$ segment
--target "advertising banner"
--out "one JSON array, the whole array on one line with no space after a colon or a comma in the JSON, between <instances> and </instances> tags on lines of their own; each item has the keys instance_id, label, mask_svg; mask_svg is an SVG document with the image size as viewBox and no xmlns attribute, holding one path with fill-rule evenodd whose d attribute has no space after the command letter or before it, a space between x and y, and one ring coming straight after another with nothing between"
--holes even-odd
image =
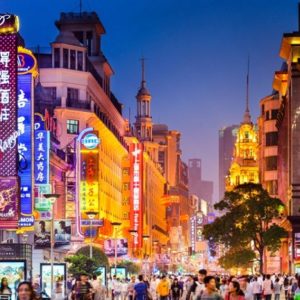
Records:
<instances>
[{"instance_id":1,"label":"advertising banner","mask_svg":"<svg viewBox=\"0 0 300 300\"><path fill-rule=\"evenodd\" d=\"M34 249L41 249L50 248L51 236L51 220L39 220L35 221L35 225L34 227L35 231L34 238ZM71 235L71 220L54 220L54 247L57 248L61 247L68 248L70 247Z\"/></svg>"},{"instance_id":2,"label":"advertising banner","mask_svg":"<svg viewBox=\"0 0 300 300\"><path fill-rule=\"evenodd\" d=\"M35 161L34 172L35 184L39 185L42 184L48 184L49 182L49 169L50 163L49 159L50 141L50 135L49 131L43 130L36 130L34 134L35 146L34 145L35 153Z\"/></svg>"},{"instance_id":3,"label":"advertising banner","mask_svg":"<svg viewBox=\"0 0 300 300\"><path fill-rule=\"evenodd\" d=\"M26 260L0 260L0 278L6 277L8 281L8 285L10 288L12 292L12 296L11 296L10 300L16 300L17 298L17 288L20 282L25 281L26 279Z\"/></svg>"},{"instance_id":4,"label":"advertising banner","mask_svg":"<svg viewBox=\"0 0 300 300\"><path fill-rule=\"evenodd\" d=\"M33 110L34 106L33 87L33 77L37 75L37 62L31 51L22 47L18 47L17 61L18 71L17 99L18 113L18 130L20 133L18 140L19 166L18 173L20 180L20 211L21 215L19 221L19 227L32 227L34 224L34 219L32 215L33 211L33 163L32 159L33 155Z\"/></svg>"},{"instance_id":5,"label":"advertising banner","mask_svg":"<svg viewBox=\"0 0 300 300\"><path fill-rule=\"evenodd\" d=\"M21 132L17 128L17 38L18 40L17 34L13 31L18 29L18 19L16 16L5 14L0 14L0 42L1 46L0 55L0 177L17 176L18 171L17 160L17 139Z\"/></svg>"},{"instance_id":6,"label":"advertising banner","mask_svg":"<svg viewBox=\"0 0 300 300\"><path fill-rule=\"evenodd\" d=\"M18 183L17 179L15 177L11 178L7 177L2 177L0 180L0 228L4 228L9 229L15 228L16 224L18 223L19 213L18 214L19 209L18 192L19 192Z\"/></svg>"},{"instance_id":7,"label":"advertising banner","mask_svg":"<svg viewBox=\"0 0 300 300\"><path fill-rule=\"evenodd\" d=\"M116 240L117 244L116 247L118 257L123 256L128 254L128 244L127 239L118 239ZM109 257L115 257L115 240L113 239L109 239L104 241L104 250L105 254Z\"/></svg>"},{"instance_id":8,"label":"advertising banner","mask_svg":"<svg viewBox=\"0 0 300 300\"><path fill-rule=\"evenodd\" d=\"M32 98L31 94L32 84L32 77L31 73L26 75L19 75L18 78L18 131L23 132L18 138L19 166L19 172L18 172L20 179L21 215L32 215L32 163L31 159L33 154L32 147Z\"/></svg>"},{"instance_id":9,"label":"advertising banner","mask_svg":"<svg viewBox=\"0 0 300 300\"><path fill-rule=\"evenodd\" d=\"M66 264L62 263L54 263L53 267L54 287L55 299L65 299L67 295L66 294ZM41 268L40 272L41 278L41 288L44 295L50 299L51 297L51 265L46 263L41 263Z\"/></svg>"},{"instance_id":10,"label":"advertising banner","mask_svg":"<svg viewBox=\"0 0 300 300\"><path fill-rule=\"evenodd\" d=\"M131 199L130 208L131 206L130 213L130 218L131 228L137 231L137 234L133 238L133 246L136 248L141 248L143 240L142 238L143 230L143 209L142 211L143 203L143 198L142 200L143 192L143 146L140 142L139 144L131 144L129 149L130 153L130 168L131 172L130 173L131 194L130 201Z\"/></svg>"},{"instance_id":11,"label":"advertising banner","mask_svg":"<svg viewBox=\"0 0 300 300\"><path fill-rule=\"evenodd\" d=\"M99 188L98 184L99 174L99 150L98 146L100 142L96 131L84 135L81 141L81 166L80 189L80 207L81 212L94 211L99 211Z\"/></svg>"},{"instance_id":12,"label":"advertising banner","mask_svg":"<svg viewBox=\"0 0 300 300\"><path fill-rule=\"evenodd\" d=\"M113 277L115 274L117 278L122 279L126 279L127 277L127 269L124 267L117 267L116 269L113 267L110 268L111 277Z\"/></svg>"}]
</instances>

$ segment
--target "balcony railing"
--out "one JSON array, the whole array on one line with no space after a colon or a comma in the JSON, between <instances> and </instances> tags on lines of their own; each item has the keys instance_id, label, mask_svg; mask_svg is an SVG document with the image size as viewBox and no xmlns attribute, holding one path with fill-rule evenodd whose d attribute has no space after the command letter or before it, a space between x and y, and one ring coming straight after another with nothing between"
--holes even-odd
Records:
<instances>
[{"instance_id":1,"label":"balcony railing","mask_svg":"<svg viewBox=\"0 0 300 300\"><path fill-rule=\"evenodd\" d=\"M72 99L68 98L66 102L66 105L67 107L76 108L90 110L91 108L91 104L90 102L85 100L86 101L81 101L77 99Z\"/></svg>"}]
</instances>

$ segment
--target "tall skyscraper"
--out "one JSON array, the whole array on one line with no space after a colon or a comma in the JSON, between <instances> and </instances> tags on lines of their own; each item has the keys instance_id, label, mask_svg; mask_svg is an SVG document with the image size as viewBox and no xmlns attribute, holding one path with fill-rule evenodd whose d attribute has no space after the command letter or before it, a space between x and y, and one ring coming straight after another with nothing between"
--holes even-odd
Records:
<instances>
[{"instance_id":1,"label":"tall skyscraper","mask_svg":"<svg viewBox=\"0 0 300 300\"><path fill-rule=\"evenodd\" d=\"M225 189L225 183L226 177L228 174L232 159L234 149L234 145L236 140L237 132L239 126L237 125L230 125L232 126L223 127L223 128L219 130L219 199L222 199L224 195Z\"/></svg>"},{"instance_id":2,"label":"tall skyscraper","mask_svg":"<svg viewBox=\"0 0 300 300\"><path fill-rule=\"evenodd\" d=\"M211 181L207 181L202 179L202 163L201 159L197 158L193 158L195 159L189 159L188 163L189 185L189 190L190 194L192 194L196 195L199 199L203 199L207 201L209 209L210 210L212 210L213 202L213 182Z\"/></svg>"}]
</instances>

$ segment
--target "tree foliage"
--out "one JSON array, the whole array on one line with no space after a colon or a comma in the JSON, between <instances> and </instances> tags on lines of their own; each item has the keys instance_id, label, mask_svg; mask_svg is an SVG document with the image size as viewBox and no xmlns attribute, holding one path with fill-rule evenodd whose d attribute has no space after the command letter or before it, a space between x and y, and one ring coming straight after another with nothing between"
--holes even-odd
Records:
<instances>
[{"instance_id":1,"label":"tree foliage","mask_svg":"<svg viewBox=\"0 0 300 300\"><path fill-rule=\"evenodd\" d=\"M279 217L284 205L280 199L276 198L270 197L267 191L259 184L247 183L236 187L233 191L226 192L224 198L213 207L217 210L224 214L212 223L205 226L203 232L206 239L215 241L217 244L221 244L234 253L234 249L249 249L249 245L253 244L254 249L258 255L260 263L260 270L263 271L263 255L266 248L273 253L279 249L280 245L280 239L286 236L288 232L273 221Z\"/></svg>"},{"instance_id":2,"label":"tree foliage","mask_svg":"<svg viewBox=\"0 0 300 300\"><path fill-rule=\"evenodd\" d=\"M104 266L108 267L109 265L109 263L108 258L102 250L97 247L92 247L93 253L93 257L95 260L98 266ZM81 248L75 253L78 254L82 254L88 257L89 257L90 250L90 246L86 246Z\"/></svg>"},{"instance_id":3,"label":"tree foliage","mask_svg":"<svg viewBox=\"0 0 300 300\"><path fill-rule=\"evenodd\" d=\"M89 275L89 276L93 275L98 268L99 267L96 263L96 259L91 259L88 257L82 254L75 254L75 255L65 258L65 261L70 264L69 265L68 269L68 273L73 275L77 277L77 276L82 275Z\"/></svg>"},{"instance_id":4,"label":"tree foliage","mask_svg":"<svg viewBox=\"0 0 300 300\"><path fill-rule=\"evenodd\" d=\"M248 266L250 261L256 258L255 252L251 249L247 248L231 248L226 254L221 257L220 256L219 262L222 267L226 269L230 269L234 267L246 267Z\"/></svg>"},{"instance_id":5,"label":"tree foliage","mask_svg":"<svg viewBox=\"0 0 300 300\"><path fill-rule=\"evenodd\" d=\"M93 257L91 260L89 257L89 246L85 246L77 251L75 255L67 257L65 261L69 263L68 271L69 273L75 275L73 276L78 276L82 274L90 275L90 276L96 273L97 269L101 266L103 266L108 267L109 265L108 259L104 252L99 249L100 248L93 247Z\"/></svg>"},{"instance_id":6,"label":"tree foliage","mask_svg":"<svg viewBox=\"0 0 300 300\"><path fill-rule=\"evenodd\" d=\"M117 267L124 267L126 268L128 273L131 274L138 274L140 271L140 266L137 264L131 261L126 260L122 260L124 261L118 262Z\"/></svg>"}]
</instances>

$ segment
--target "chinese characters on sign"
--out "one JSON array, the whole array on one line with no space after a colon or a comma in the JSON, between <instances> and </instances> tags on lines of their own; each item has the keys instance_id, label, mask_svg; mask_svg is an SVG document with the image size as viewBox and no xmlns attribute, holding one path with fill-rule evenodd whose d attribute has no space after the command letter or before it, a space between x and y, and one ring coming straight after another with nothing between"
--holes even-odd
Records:
<instances>
[{"instance_id":1,"label":"chinese characters on sign","mask_svg":"<svg viewBox=\"0 0 300 300\"><path fill-rule=\"evenodd\" d=\"M0 43L1 47L0 52L0 229L15 229L18 227L19 203L19 186L17 177L18 173L17 154L17 138L19 134L17 127L17 45L18 17L13 15L5 14L0 14Z\"/></svg>"},{"instance_id":2,"label":"chinese characters on sign","mask_svg":"<svg viewBox=\"0 0 300 300\"><path fill-rule=\"evenodd\" d=\"M83 135L81 142L80 149L80 209L81 215L88 211L99 211L99 152L99 143L98 133L94 131L94 132ZM82 219L87 219L83 214Z\"/></svg>"},{"instance_id":3,"label":"chinese characters on sign","mask_svg":"<svg viewBox=\"0 0 300 300\"><path fill-rule=\"evenodd\" d=\"M34 172L35 184L39 185L41 184L45 184L49 183L49 150L50 136L49 131L43 130L36 130L34 134L35 152L35 165Z\"/></svg>"},{"instance_id":4,"label":"chinese characters on sign","mask_svg":"<svg viewBox=\"0 0 300 300\"><path fill-rule=\"evenodd\" d=\"M134 247L138 248L142 246L142 237L143 231L142 224L143 226L142 219L143 215L142 208L142 191L143 181L142 177L143 163L143 148L142 144L132 144L130 145L131 179L131 213L130 217L131 223L131 228L137 231L137 235L135 235L133 241Z\"/></svg>"},{"instance_id":5,"label":"chinese characters on sign","mask_svg":"<svg viewBox=\"0 0 300 300\"><path fill-rule=\"evenodd\" d=\"M190 218L190 233L192 253L195 253L196 249L196 216L194 216Z\"/></svg>"},{"instance_id":6,"label":"chinese characters on sign","mask_svg":"<svg viewBox=\"0 0 300 300\"><path fill-rule=\"evenodd\" d=\"M5 29L8 21L14 18L15 16L5 15L9 17L5 18L0 14L0 21L1 17L3 22L0 22L0 42L1 46L0 55L0 176L17 176L17 138L19 134L17 130L17 100L16 102L17 88L17 34L1 34Z\"/></svg>"},{"instance_id":7,"label":"chinese characters on sign","mask_svg":"<svg viewBox=\"0 0 300 300\"><path fill-rule=\"evenodd\" d=\"M18 130L23 133L18 138L19 166L20 187L21 209L21 214L28 215L32 215L32 163L31 159L32 155L32 126L31 122L32 114L32 99L31 95L32 81L32 74L27 74L25 75L19 75L18 78Z\"/></svg>"}]
</instances>

